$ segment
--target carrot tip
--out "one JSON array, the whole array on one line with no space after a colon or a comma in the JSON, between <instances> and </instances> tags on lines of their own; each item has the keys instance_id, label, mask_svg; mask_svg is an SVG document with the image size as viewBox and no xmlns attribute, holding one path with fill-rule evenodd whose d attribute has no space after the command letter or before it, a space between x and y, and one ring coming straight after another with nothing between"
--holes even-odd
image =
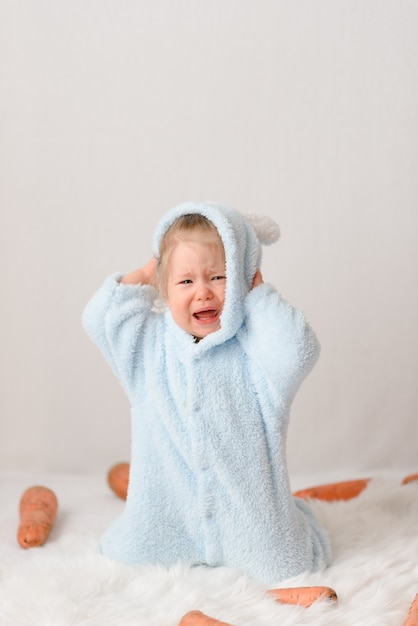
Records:
<instances>
[{"instance_id":1,"label":"carrot tip","mask_svg":"<svg viewBox=\"0 0 418 626\"><path fill-rule=\"evenodd\" d=\"M46 487L40 486L35 486L27 489L23 494L21 498L19 507L20 517L20 522L17 534L17 541L22 548L38 547L43 545L48 537L55 520L57 512L58 501L53 491Z\"/></svg>"},{"instance_id":2,"label":"carrot tip","mask_svg":"<svg viewBox=\"0 0 418 626\"><path fill-rule=\"evenodd\" d=\"M192 610L183 616L178 626L233 626L225 622L220 621L214 618L212 618L198 610Z\"/></svg>"},{"instance_id":3,"label":"carrot tip","mask_svg":"<svg viewBox=\"0 0 418 626\"><path fill-rule=\"evenodd\" d=\"M418 473L414 473L407 476L402 480L402 485L404 485L414 481L418 481Z\"/></svg>"},{"instance_id":4,"label":"carrot tip","mask_svg":"<svg viewBox=\"0 0 418 626\"><path fill-rule=\"evenodd\" d=\"M406 619L403 625L404 626L416 626L418 623L418 594L417 594L414 599L411 605L410 606Z\"/></svg>"},{"instance_id":5,"label":"carrot tip","mask_svg":"<svg viewBox=\"0 0 418 626\"><path fill-rule=\"evenodd\" d=\"M360 479L327 484L300 490L293 493L294 496L304 499L311 498L329 501L342 500L348 500L358 496L366 487L370 480L371 479Z\"/></svg>"},{"instance_id":6,"label":"carrot tip","mask_svg":"<svg viewBox=\"0 0 418 626\"><path fill-rule=\"evenodd\" d=\"M126 500L128 488L130 464L126 462L121 462L111 467L108 472L107 479L108 484L112 490L116 495L122 499Z\"/></svg>"},{"instance_id":7,"label":"carrot tip","mask_svg":"<svg viewBox=\"0 0 418 626\"><path fill-rule=\"evenodd\" d=\"M268 590L268 594L273 596L277 602L285 604L300 605L306 607L310 607L315 602L319 600L328 602L332 604L338 601L338 596L334 589L324 586L283 588Z\"/></svg>"}]
</instances>

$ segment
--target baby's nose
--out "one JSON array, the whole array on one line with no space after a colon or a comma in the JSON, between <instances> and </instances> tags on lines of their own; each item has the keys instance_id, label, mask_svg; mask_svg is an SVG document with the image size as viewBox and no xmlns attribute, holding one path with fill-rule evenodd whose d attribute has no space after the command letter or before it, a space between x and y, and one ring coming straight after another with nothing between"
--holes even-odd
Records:
<instances>
[{"instance_id":1,"label":"baby's nose","mask_svg":"<svg viewBox=\"0 0 418 626\"><path fill-rule=\"evenodd\" d=\"M213 297L213 293L209 286L205 284L200 286L197 292L197 295L198 299L203 299L205 300L210 299Z\"/></svg>"}]
</instances>

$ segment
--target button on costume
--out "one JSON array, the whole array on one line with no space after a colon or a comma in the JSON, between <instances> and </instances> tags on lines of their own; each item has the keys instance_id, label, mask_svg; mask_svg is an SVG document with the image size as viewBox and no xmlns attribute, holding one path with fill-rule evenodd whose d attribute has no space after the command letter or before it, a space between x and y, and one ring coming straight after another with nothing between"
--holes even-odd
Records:
<instances>
[{"instance_id":1,"label":"button on costume","mask_svg":"<svg viewBox=\"0 0 418 626\"><path fill-rule=\"evenodd\" d=\"M169 566L177 562L233 567L270 586L289 577L325 566L331 557L328 536L305 503L291 495L286 462L285 446L290 407L296 392L317 359L319 348L316 338L301 312L289 305L269 283L251 289L253 277L261 262L261 242L267 243L278 236L274 221L259 225L252 216L246 217L233 209L212 203L187 203L173 208L161 221L154 236L154 254L158 258L160 241L167 228L181 215L200 212L217 227L225 249L226 265L226 290L220 329L208 335L198 343L175 323L168 308L157 306L158 295L152 286L120 284L118 275L109 277L87 306L83 316L83 326L107 359L129 398L132 410L132 435L129 488L124 511L105 532L101 539L102 551L109 557L131 564L154 564Z\"/></svg>"}]
</instances>

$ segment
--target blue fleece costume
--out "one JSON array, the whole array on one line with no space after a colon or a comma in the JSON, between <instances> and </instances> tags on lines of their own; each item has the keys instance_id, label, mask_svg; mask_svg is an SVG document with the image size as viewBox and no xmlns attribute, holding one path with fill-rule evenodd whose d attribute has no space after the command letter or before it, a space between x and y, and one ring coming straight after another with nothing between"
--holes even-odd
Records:
<instances>
[{"instance_id":1,"label":"blue fleece costume","mask_svg":"<svg viewBox=\"0 0 418 626\"><path fill-rule=\"evenodd\" d=\"M156 292L151 286L119 284L117 275L110 277L88 304L83 316L83 323L88 333L104 354L129 397L132 409L132 442L129 489L123 513L105 532L101 540L102 551L109 557L132 564L157 564L169 566L179 561L191 564L224 565L237 568L269 586L307 570L316 570L329 562L330 548L326 531L319 524L304 501L292 497L288 478L285 449L289 410L297 389L316 361L319 349L315 336L301 313L286 303L270 284L262 284L251 290L252 279L261 261L261 245L254 229L246 218L234 210L221 205L187 203L174 208L160 222L154 238L154 254L158 259L160 238L178 216L189 213L202 213L215 225L224 244L226 261L226 291L220 329L208 335L198 343L175 323L168 308L162 312L155 308Z\"/></svg>"}]
</instances>

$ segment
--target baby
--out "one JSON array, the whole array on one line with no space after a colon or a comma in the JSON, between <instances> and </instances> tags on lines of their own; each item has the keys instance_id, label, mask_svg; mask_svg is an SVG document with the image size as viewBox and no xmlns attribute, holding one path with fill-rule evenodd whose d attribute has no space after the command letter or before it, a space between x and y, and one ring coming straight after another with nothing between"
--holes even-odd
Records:
<instances>
[{"instance_id":1,"label":"baby","mask_svg":"<svg viewBox=\"0 0 418 626\"><path fill-rule=\"evenodd\" d=\"M285 453L289 409L296 392L316 360L319 350L317 340L301 313L286 303L272 286L264 283L260 272L261 244L278 238L277 226L270 219L264 229L231 208L211 203L187 203L174 208L159 222L154 239L154 258L142 268L124 276L111 276L88 304L82 318L86 330L104 354L129 397L132 409L132 438L129 487L124 512L101 537L102 550L109 557L132 564L172 565L178 561L192 565L229 566L244 572L269 586L289 577L325 566L330 560L329 538L304 501L291 496ZM156 306L158 285L165 307Z\"/></svg>"}]
</instances>

